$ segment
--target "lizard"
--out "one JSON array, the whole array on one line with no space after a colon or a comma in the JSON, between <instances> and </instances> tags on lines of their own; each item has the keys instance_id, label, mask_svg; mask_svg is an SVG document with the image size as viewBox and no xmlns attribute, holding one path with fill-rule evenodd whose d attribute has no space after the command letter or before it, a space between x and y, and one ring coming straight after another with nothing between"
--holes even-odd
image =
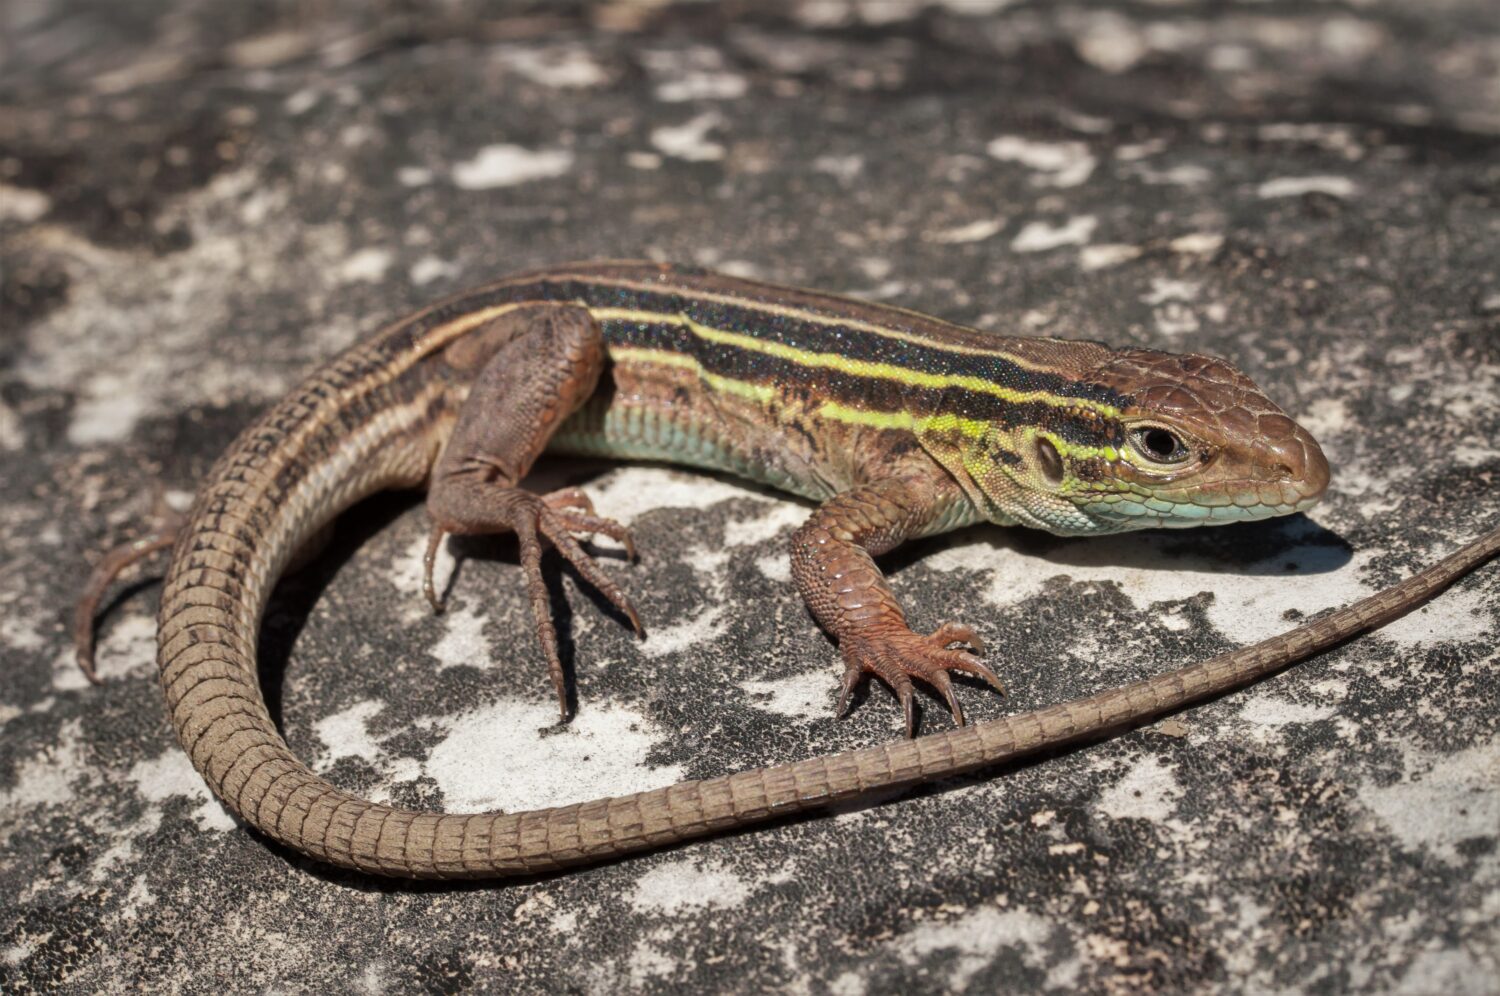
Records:
<instances>
[{"instance_id":1,"label":"lizard","mask_svg":"<svg viewBox=\"0 0 1500 996\"><path fill-rule=\"evenodd\" d=\"M951 620L924 634L911 626L874 559L906 541L981 522L1035 527L1066 536L1238 522L1308 510L1328 489L1330 466L1315 440L1226 360L1076 340L999 336L884 305L654 263L608 262L543 268L460 294L403 318L326 364L241 434L209 472L183 522L114 551L97 566L75 609L78 660L93 680L93 616L116 573L155 550L172 547L158 615L157 663L172 726L191 762L226 807L261 834L320 862L394 878L480 878L532 874L662 846L901 786L942 778L1129 728L1244 685L1407 612L1500 550L1499 528L1394 586L1250 647L1035 711L967 724L949 674L965 672L1001 689L974 628ZM836 712L870 674L891 687L904 713L905 740L617 797L528 812L465 814L411 811L369 802L331 785L293 755L268 712L257 674L258 625L274 583L346 507L383 488L424 488L431 525L423 589L437 609L432 563L445 536L514 533L539 643L565 721L569 705L541 561L549 544L638 631L639 613L579 542L600 533L633 548L630 533L573 488L542 496L519 486L543 451L672 462L741 476L819 503L790 539L792 579L814 618L835 639L844 667ZM913 687L929 685L952 711L953 728L916 738Z\"/></svg>"}]
</instances>

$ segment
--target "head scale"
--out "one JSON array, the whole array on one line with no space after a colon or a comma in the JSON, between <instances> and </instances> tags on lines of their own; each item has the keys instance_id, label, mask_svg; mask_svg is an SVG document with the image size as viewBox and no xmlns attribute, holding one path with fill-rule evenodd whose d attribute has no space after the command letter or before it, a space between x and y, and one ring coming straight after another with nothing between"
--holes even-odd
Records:
<instances>
[{"instance_id":1,"label":"head scale","mask_svg":"<svg viewBox=\"0 0 1500 996\"><path fill-rule=\"evenodd\" d=\"M1179 527L1253 520L1305 510L1321 498L1329 482L1329 465L1315 440L1260 392L1248 377L1223 360L1207 356L1131 349L1106 352L1082 379L1095 388L1074 399L1060 397L1035 424L1008 426L997 422L964 454L965 486L994 521L1024 523L1062 534L1108 533L1148 527Z\"/></svg>"}]
</instances>

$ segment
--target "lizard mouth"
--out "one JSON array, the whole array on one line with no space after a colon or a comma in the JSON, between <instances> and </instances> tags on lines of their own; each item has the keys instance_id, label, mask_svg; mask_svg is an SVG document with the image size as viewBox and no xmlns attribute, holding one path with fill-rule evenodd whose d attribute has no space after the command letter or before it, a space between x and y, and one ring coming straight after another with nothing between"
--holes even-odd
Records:
<instances>
[{"instance_id":1,"label":"lizard mouth","mask_svg":"<svg viewBox=\"0 0 1500 996\"><path fill-rule=\"evenodd\" d=\"M1211 504L1150 498L1128 493L1100 497L1083 508L1085 513L1102 525L1119 530L1146 528L1180 528L1253 521L1292 514L1308 510L1322 498L1320 493L1301 497L1292 496L1280 501L1245 500Z\"/></svg>"}]
</instances>

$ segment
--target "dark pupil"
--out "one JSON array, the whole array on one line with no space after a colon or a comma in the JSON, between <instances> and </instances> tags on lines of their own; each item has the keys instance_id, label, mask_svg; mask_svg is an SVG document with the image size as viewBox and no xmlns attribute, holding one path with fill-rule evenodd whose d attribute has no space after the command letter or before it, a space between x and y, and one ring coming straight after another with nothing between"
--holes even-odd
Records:
<instances>
[{"instance_id":1,"label":"dark pupil","mask_svg":"<svg viewBox=\"0 0 1500 996\"><path fill-rule=\"evenodd\" d=\"M1146 432L1143 440L1146 448L1152 455L1164 460L1170 458L1177 452L1177 439L1170 433L1161 429L1151 429Z\"/></svg>"}]
</instances>

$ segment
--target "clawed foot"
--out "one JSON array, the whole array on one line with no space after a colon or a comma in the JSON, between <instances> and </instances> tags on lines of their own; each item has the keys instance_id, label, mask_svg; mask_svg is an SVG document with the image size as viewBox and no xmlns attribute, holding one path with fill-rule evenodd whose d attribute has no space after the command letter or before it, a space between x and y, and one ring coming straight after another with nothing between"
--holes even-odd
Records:
<instances>
[{"instance_id":1,"label":"clawed foot","mask_svg":"<svg viewBox=\"0 0 1500 996\"><path fill-rule=\"evenodd\" d=\"M625 616L638 636L645 636L638 613L626 595L582 547L574 534L590 537L598 533L620 542L632 560L637 556L631 533L618 521L598 516L586 494L573 487L542 496L511 488L495 488L487 496L484 529L475 529L475 523L435 521L424 559L424 593L436 613L444 609L433 582L434 562L442 541L449 533L470 534L477 532L511 531L516 534L538 637L545 655L563 721L568 718L565 678L548 594L541 570L542 538L572 565L579 575Z\"/></svg>"},{"instance_id":2,"label":"clawed foot","mask_svg":"<svg viewBox=\"0 0 1500 996\"><path fill-rule=\"evenodd\" d=\"M947 622L929 635L923 636L904 627L894 628L882 627L867 636L847 636L841 639L841 651L846 664L836 714L841 717L846 713L851 695L867 674L875 674L893 690L902 706L907 738L915 735L914 677L937 689L947 703L957 726L965 725L964 715L955 694L948 671L960 671L980 677L1002 694L1005 689L994 671L977 658L985 649L982 641L970 626Z\"/></svg>"}]
</instances>

